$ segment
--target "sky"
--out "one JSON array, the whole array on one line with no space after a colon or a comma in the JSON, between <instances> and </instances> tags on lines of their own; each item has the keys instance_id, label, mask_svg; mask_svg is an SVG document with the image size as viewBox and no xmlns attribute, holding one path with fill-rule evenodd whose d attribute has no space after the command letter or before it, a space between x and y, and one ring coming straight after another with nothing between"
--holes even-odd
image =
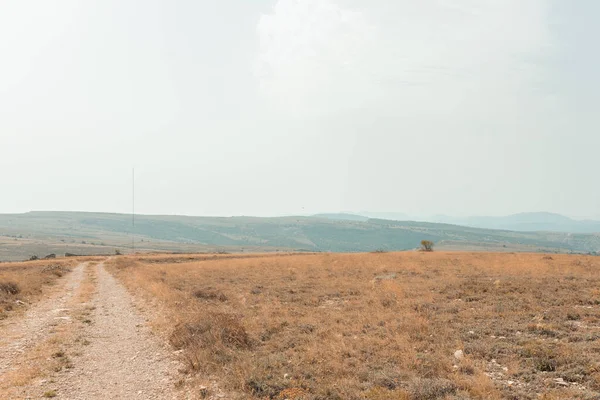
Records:
<instances>
[{"instance_id":1,"label":"sky","mask_svg":"<svg viewBox=\"0 0 600 400\"><path fill-rule=\"evenodd\" d=\"M414 215L499 215L535 211L556 212L571 216L600 218L599 152L600 54L596 49L600 30L595 17L600 14L600 2L593 0L361 0L178 0L105 0L100 2L25 0L5 0L0 6L0 157L0 213L48 210L132 212L132 171L135 167L135 208L137 213L158 214L267 216L360 210L398 212Z\"/></svg>"}]
</instances>

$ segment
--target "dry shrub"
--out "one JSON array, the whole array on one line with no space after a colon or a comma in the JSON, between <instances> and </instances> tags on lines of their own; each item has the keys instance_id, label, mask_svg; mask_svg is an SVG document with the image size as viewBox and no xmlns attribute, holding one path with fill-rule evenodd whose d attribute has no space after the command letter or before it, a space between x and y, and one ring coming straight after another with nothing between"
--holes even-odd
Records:
<instances>
[{"instance_id":1,"label":"dry shrub","mask_svg":"<svg viewBox=\"0 0 600 400\"><path fill-rule=\"evenodd\" d=\"M597 373L592 374L591 379L591 388L594 390L600 391L600 372L595 372Z\"/></svg>"},{"instance_id":2,"label":"dry shrub","mask_svg":"<svg viewBox=\"0 0 600 400\"><path fill-rule=\"evenodd\" d=\"M265 379L265 377L252 377L247 380L245 387L246 391L262 399L274 399L279 398L280 395L290 389L288 381L281 377L271 375Z\"/></svg>"},{"instance_id":3,"label":"dry shrub","mask_svg":"<svg viewBox=\"0 0 600 400\"><path fill-rule=\"evenodd\" d=\"M6 313L13 310L14 298L17 295L21 292L21 290L17 283L10 281L5 282L0 282L0 320L7 318L8 314Z\"/></svg>"},{"instance_id":4,"label":"dry shrub","mask_svg":"<svg viewBox=\"0 0 600 400\"><path fill-rule=\"evenodd\" d=\"M0 282L0 293L3 293L9 295L14 295L12 296L19 294L21 290L20 289L17 283L13 282Z\"/></svg>"},{"instance_id":5,"label":"dry shrub","mask_svg":"<svg viewBox=\"0 0 600 400\"><path fill-rule=\"evenodd\" d=\"M459 368L459 372L466 375L474 375L476 371L476 367L472 360L468 359L463 359L460 363Z\"/></svg>"},{"instance_id":6,"label":"dry shrub","mask_svg":"<svg viewBox=\"0 0 600 400\"><path fill-rule=\"evenodd\" d=\"M536 370L543 372L555 372L560 362L559 355L555 347L542 342L531 342L524 345L521 351L522 356L527 359L530 359Z\"/></svg>"},{"instance_id":7,"label":"dry shrub","mask_svg":"<svg viewBox=\"0 0 600 400\"><path fill-rule=\"evenodd\" d=\"M51 274L56 276L57 277L61 277L65 275L66 273L70 272L70 269L64 266L60 265L50 265L42 268L41 272Z\"/></svg>"},{"instance_id":8,"label":"dry shrub","mask_svg":"<svg viewBox=\"0 0 600 400\"><path fill-rule=\"evenodd\" d=\"M205 288L197 289L193 292L193 296L198 299L205 300L217 300L223 302L227 301L227 296L221 292L211 287Z\"/></svg>"},{"instance_id":9,"label":"dry shrub","mask_svg":"<svg viewBox=\"0 0 600 400\"><path fill-rule=\"evenodd\" d=\"M417 379L412 382L409 387L410 399L413 400L434 400L443 398L448 395L453 394L457 391L457 387L455 383L447 379L428 379L424 378L422 379Z\"/></svg>"},{"instance_id":10,"label":"dry shrub","mask_svg":"<svg viewBox=\"0 0 600 400\"><path fill-rule=\"evenodd\" d=\"M251 340L244 327L236 316L220 313L212 313L202 319L192 323L188 322L182 323L175 327L170 337L170 342L176 349L184 349L193 346L197 346L204 348L220 344L234 348L243 349L247 349L251 347Z\"/></svg>"}]
</instances>

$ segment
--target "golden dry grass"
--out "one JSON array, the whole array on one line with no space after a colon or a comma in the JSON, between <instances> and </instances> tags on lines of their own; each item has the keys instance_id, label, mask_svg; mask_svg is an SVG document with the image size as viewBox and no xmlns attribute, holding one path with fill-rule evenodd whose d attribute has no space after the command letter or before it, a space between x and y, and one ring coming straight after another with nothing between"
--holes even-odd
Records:
<instances>
[{"instance_id":1,"label":"golden dry grass","mask_svg":"<svg viewBox=\"0 0 600 400\"><path fill-rule=\"evenodd\" d=\"M50 286L59 278L70 271L71 267L77 264L79 261L75 259L55 259L53 260L43 260L26 262L10 263L0 263L0 320L7 318L12 315L18 314L25 310L27 305L33 303L38 300L46 287Z\"/></svg>"},{"instance_id":2,"label":"golden dry grass","mask_svg":"<svg viewBox=\"0 0 600 400\"><path fill-rule=\"evenodd\" d=\"M23 355L18 361L17 365L4 376L0 385L0 398L30 398L31 391L36 392L42 391L42 387L22 388L30 385L37 379L50 377L53 373L73 367L73 358L77 356L81 346L84 346L83 339L78 336L78 331L82 329L84 322L90 314L91 310L88 304L96 290L96 283L95 262L90 262L86 268L84 278L75 295L67 305L70 311L69 317L77 321L77 324L68 323L58 324L50 331L50 335L46 337ZM24 396L24 392L30 395Z\"/></svg>"},{"instance_id":3,"label":"golden dry grass","mask_svg":"<svg viewBox=\"0 0 600 400\"><path fill-rule=\"evenodd\" d=\"M600 394L600 258L582 256L527 254L458 253L406 253L291 255L220 256L215 259L199 259L195 256L160 256L120 257L113 260L110 268L133 291L151 299L157 307L154 324L183 355L187 373L206 384L214 376L220 387L241 398L274 399L535 399L598 398Z\"/></svg>"}]
</instances>

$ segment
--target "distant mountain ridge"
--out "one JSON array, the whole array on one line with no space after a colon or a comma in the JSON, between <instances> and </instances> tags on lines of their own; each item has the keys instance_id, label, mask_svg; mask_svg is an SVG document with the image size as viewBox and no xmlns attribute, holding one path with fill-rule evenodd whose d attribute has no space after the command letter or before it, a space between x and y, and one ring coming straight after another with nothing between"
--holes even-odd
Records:
<instances>
[{"instance_id":1,"label":"distant mountain ridge","mask_svg":"<svg viewBox=\"0 0 600 400\"><path fill-rule=\"evenodd\" d=\"M590 220L577 220L560 214L545 212L529 212L521 213L505 216L485 216L455 217L440 215L425 217L417 217L402 213L384 212L362 212L354 214L347 213L333 214L321 214L324 215L337 215L337 219L343 220L345 216L351 216L355 220L362 216L364 217L386 219L396 221L417 221L437 223L445 223L463 226L486 229L505 230L523 232L551 232L574 233L600 233L600 221Z\"/></svg>"},{"instance_id":2,"label":"distant mountain ridge","mask_svg":"<svg viewBox=\"0 0 600 400\"><path fill-rule=\"evenodd\" d=\"M361 215L345 213L324 213L320 214L316 214L312 217L319 218L323 218L332 220L347 221L360 221L364 222L370 219L369 217Z\"/></svg>"},{"instance_id":3,"label":"distant mountain ridge","mask_svg":"<svg viewBox=\"0 0 600 400\"><path fill-rule=\"evenodd\" d=\"M462 225L492 229L501 229L519 231L545 231L575 233L600 233L600 221L586 220L576 220L559 214L544 212L531 212L529 213L522 213L501 217L488 217L484 216L476 217L442 219L438 222L445 222L456 223Z\"/></svg>"}]
</instances>

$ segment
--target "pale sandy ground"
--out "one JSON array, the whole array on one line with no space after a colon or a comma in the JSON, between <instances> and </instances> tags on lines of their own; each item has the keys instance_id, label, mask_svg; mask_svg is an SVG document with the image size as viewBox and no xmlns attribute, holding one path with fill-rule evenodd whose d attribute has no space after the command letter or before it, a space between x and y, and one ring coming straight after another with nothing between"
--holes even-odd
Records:
<instances>
[{"instance_id":1,"label":"pale sandy ground","mask_svg":"<svg viewBox=\"0 0 600 400\"><path fill-rule=\"evenodd\" d=\"M12 394L8 397L0 392L0 398L37 398L50 391L55 393L57 399L169 399L190 398L189 394L176 390L179 364L165 342L151 332L146 319L134 306L132 298L122 285L104 269L102 263L88 268L96 268L96 292L90 303L85 306L90 310L89 319L77 336L86 343L72 360L72 368L67 368L18 388L18 395ZM5 326L0 326L0 383L7 372L20 368L20 360L25 359L25 353L37 343L44 340L56 325L62 323L72 323L66 305L76 292L83 279L85 265L81 264L62 280L48 297L30 309L25 316Z\"/></svg>"}]
</instances>

